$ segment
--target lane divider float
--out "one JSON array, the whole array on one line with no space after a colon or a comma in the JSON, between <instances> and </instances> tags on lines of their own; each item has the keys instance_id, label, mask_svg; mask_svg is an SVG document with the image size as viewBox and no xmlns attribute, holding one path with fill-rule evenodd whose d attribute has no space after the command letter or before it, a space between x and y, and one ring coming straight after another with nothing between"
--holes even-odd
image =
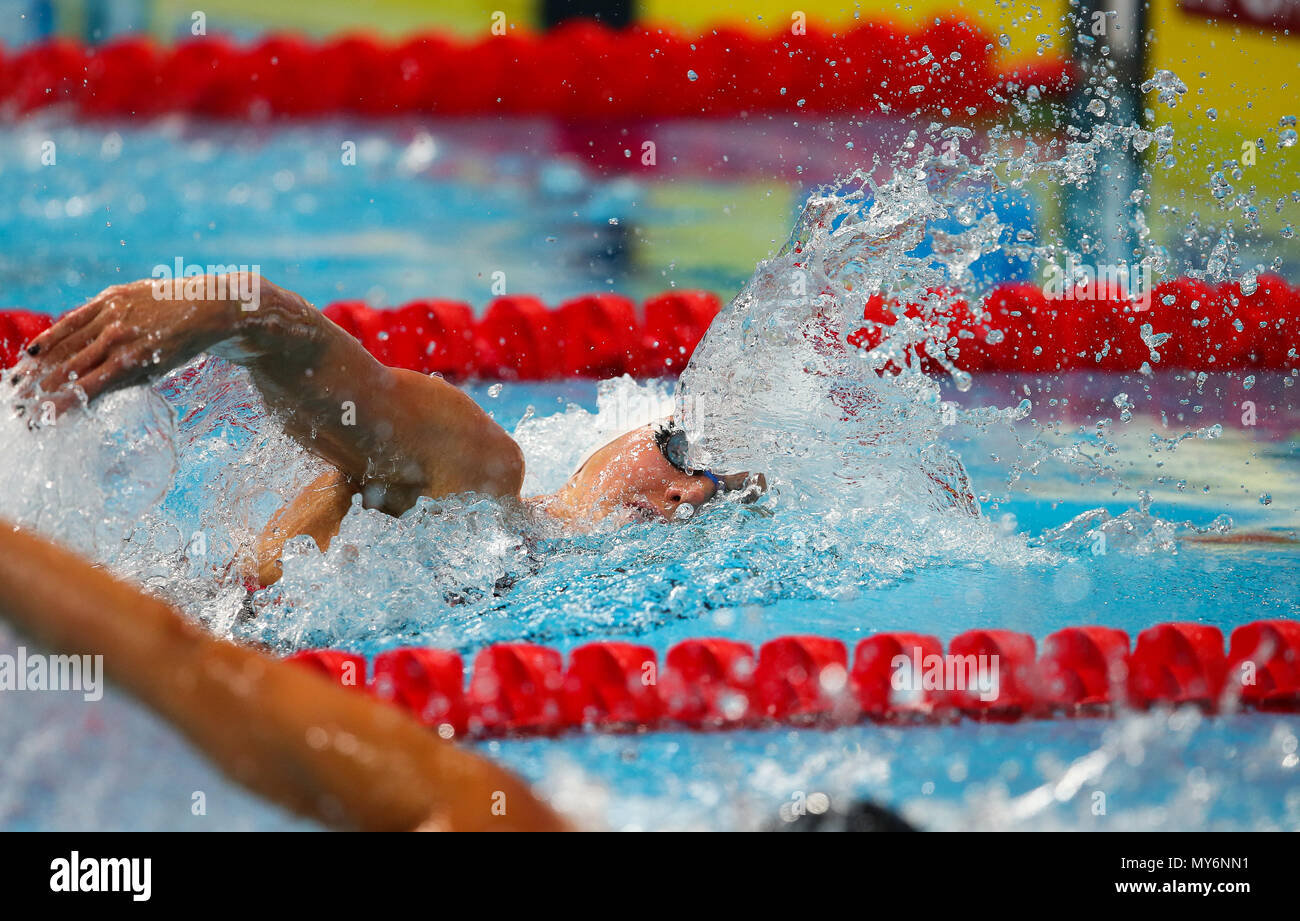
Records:
<instances>
[{"instance_id":1,"label":"lane divider float","mask_svg":"<svg viewBox=\"0 0 1300 921\"><path fill-rule=\"evenodd\" d=\"M529 643L497 643L476 653L467 684L462 656L446 649L402 648L383 652L372 659L341 650L306 650L286 658L345 687L372 694L407 711L445 736L551 735L567 731L717 730L778 725L829 727L868 721L903 724L1109 716L1120 710L1192 705L1212 713L1251 710L1300 713L1300 621L1266 620L1234 628L1226 654L1220 629L1197 623L1163 623L1140 632L1132 649L1125 631L1101 626L1069 627L1047 636L1040 650L1031 635L1000 629L972 630L951 639L945 652L936 636L905 632L881 633L858 641L850 664L847 646L836 638L785 635L754 648L729 638L688 639L668 649L662 669L652 647L628 642L596 642L572 649L566 662L558 650ZM990 675L991 656L997 656L996 681L980 684L977 675Z\"/></svg>"},{"instance_id":2,"label":"lane divider float","mask_svg":"<svg viewBox=\"0 0 1300 921\"><path fill-rule=\"evenodd\" d=\"M1141 371L1144 365L1154 370L1231 371L1300 369L1300 290L1279 277L1266 274L1247 295L1237 282L1212 285L1189 277L1162 282L1141 302L1118 296L1049 298L1035 285L1017 282L998 285L975 309L957 297L936 292L945 305L929 321L944 355L917 354L922 369L938 373L945 361L967 372ZM530 294L494 298L478 317L469 303L446 299L421 299L393 309L377 309L361 301L337 301L323 311L385 364L462 380L539 380L613 377L624 373L643 378L677 376L722 306L711 292L674 290L648 297L641 306L613 292L582 295L552 307ZM0 311L0 366L12 366L25 343L51 324L50 316L20 310ZM916 307L889 304L877 296L866 305L862 327L846 336L848 345L868 349L878 346L900 316L916 316Z\"/></svg>"},{"instance_id":3,"label":"lane divider float","mask_svg":"<svg viewBox=\"0 0 1300 921\"><path fill-rule=\"evenodd\" d=\"M589 20L573 20L540 34L520 30L468 40L430 33L394 43L355 33L318 42L289 34L273 34L246 46L212 35L161 46L142 36L130 36L87 47L62 38L0 53L0 109L18 115L52 106L71 106L84 117L147 117L180 112L220 118L305 118L347 114L379 116L419 113L459 116L493 114L541 115L580 119L727 116L764 112L984 111L1005 102L1004 93L1018 85L1050 96L1064 90L1072 70L1065 62L1036 62L1000 72L994 65L992 38L975 24L947 18L910 31L885 21L866 21L838 33L810 26L805 34L724 27L689 36L672 29L638 24L619 31Z\"/></svg>"}]
</instances>

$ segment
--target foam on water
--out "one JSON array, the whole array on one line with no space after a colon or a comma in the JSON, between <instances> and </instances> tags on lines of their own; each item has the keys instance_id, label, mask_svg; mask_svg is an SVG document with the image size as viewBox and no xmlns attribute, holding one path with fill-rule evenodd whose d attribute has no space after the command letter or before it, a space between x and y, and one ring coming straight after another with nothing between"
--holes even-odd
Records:
<instances>
[{"instance_id":1,"label":"foam on water","mask_svg":"<svg viewBox=\"0 0 1300 921\"><path fill-rule=\"evenodd\" d=\"M40 409L46 423L33 429L26 419L8 411L0 414L0 443L3 447L3 486L0 490L0 517L40 530L81 551L105 558L121 555L137 521L150 511L169 489L178 464L173 443L174 419L169 406L153 391L138 389L111 395L76 424L58 424ZM0 397L14 393L8 384L0 385Z\"/></svg>"},{"instance_id":2,"label":"foam on water","mask_svg":"<svg viewBox=\"0 0 1300 921\"><path fill-rule=\"evenodd\" d=\"M286 556L283 580L258 596L257 638L286 648L330 642L373 647L415 642L462 648L504 638L543 640L592 632L639 633L673 619L699 617L710 611L798 598L849 598L904 577L925 565L958 565L976 560L1011 565L1042 555L965 510L912 508L906 516L878 507L805 505L778 480L769 494L752 506L724 499L706 505L685 522L632 524L579 535L564 532L553 522L476 496L422 501L398 521L355 504L328 550L321 555L308 537L296 540ZM575 405L548 418L526 417L515 430L531 467L526 492L561 485L585 450L624 430L626 419L671 405L664 384L622 380L603 383L595 414Z\"/></svg>"},{"instance_id":3,"label":"foam on water","mask_svg":"<svg viewBox=\"0 0 1300 921\"><path fill-rule=\"evenodd\" d=\"M1056 188L1089 177L1103 151L1172 139L1166 130L1102 124L1052 155L1025 139L998 138L977 156L964 150L972 132L936 124L912 133L897 154L811 195L784 249L760 266L703 339L675 388L625 379L601 384L595 413L574 404L551 416L528 412L514 431L527 459L526 495L557 489L586 452L647 419L675 414L692 438L691 461L702 468L762 471L771 488L752 506L721 498L672 525L648 523L573 535L525 508L470 496L421 501L399 520L354 504L327 552L303 536L286 546L283 579L245 604L239 561L272 513L323 468L282 434L251 392L245 374L216 358L201 359L148 390L131 390L35 433L6 416L0 513L52 535L175 600L222 635L252 636L281 650L320 645L385 646L419 642L462 648L493 640L643 631L673 619L787 599L848 599L935 566L1037 564L1081 549L1080 539L1106 527L1136 552L1169 548L1171 529L1139 507L1111 522L1092 512L1039 541L982 517L961 458L948 446L955 427L1016 429L1032 408L1029 399L1001 408L944 398L943 386L966 394L971 379L952 365L963 343L958 306L978 303L982 286L970 266L996 248L1038 266L1059 256L1059 241L1010 236L993 207L1002 191L1035 182ZM918 305L899 317L885 340L869 352L846 344L876 295ZM1013 479L1050 457L1072 462L1082 453L1029 438ZM1144 261L1163 270L1165 255L1147 246ZM945 374L921 373L922 350Z\"/></svg>"},{"instance_id":4,"label":"foam on water","mask_svg":"<svg viewBox=\"0 0 1300 921\"><path fill-rule=\"evenodd\" d=\"M326 553L304 536L286 546L283 579L254 597L255 617L248 619L237 561L274 511L320 471L320 463L289 442L251 394L244 373L219 359L202 359L149 389L129 390L35 433L14 422L5 450L27 461L5 466L6 516L53 536L175 601L220 634L256 638L283 651L310 646L349 645L368 649L414 642L462 648L493 640L578 635L588 631L641 632L669 620L782 599L847 598L906 577L921 566L985 562L1013 566L1042 555L983 519L942 503L826 506L807 502L774 470L772 491L752 506L723 499L709 504L683 523L643 523L576 536L522 508L472 496L422 501L398 520L355 503ZM527 416L515 430L529 460L528 491L552 489L563 482L583 452L625 429L628 420L672 408L667 386L624 379L602 384L595 414L575 405L550 417ZM919 496L938 490L922 474Z\"/></svg>"}]
</instances>

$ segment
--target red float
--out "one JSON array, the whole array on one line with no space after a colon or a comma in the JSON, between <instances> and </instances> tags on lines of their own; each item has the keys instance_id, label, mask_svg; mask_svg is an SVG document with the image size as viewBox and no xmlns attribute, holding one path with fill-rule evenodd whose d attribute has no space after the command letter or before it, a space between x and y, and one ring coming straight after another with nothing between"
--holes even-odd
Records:
<instances>
[{"instance_id":1,"label":"red float","mask_svg":"<svg viewBox=\"0 0 1300 921\"><path fill-rule=\"evenodd\" d=\"M872 719L891 721L916 721L932 717L944 708L946 700L939 688L925 688L924 675L927 661L933 664L935 656L942 659L943 651L939 640L933 636L910 633L883 633L861 640L856 647L851 675L851 685L861 711Z\"/></svg>"},{"instance_id":2,"label":"red float","mask_svg":"<svg viewBox=\"0 0 1300 921\"><path fill-rule=\"evenodd\" d=\"M719 728L744 724L750 717L756 659L753 649L747 644L724 638L687 640L672 647L666 657L665 669L660 677L660 692L666 718L698 728Z\"/></svg>"},{"instance_id":3,"label":"red float","mask_svg":"<svg viewBox=\"0 0 1300 921\"><path fill-rule=\"evenodd\" d=\"M660 674L651 647L619 642L592 643L572 650L566 672L559 651L529 644L502 644L485 648L476 656L468 693L463 693L463 663L456 652L425 649L397 649L376 656L370 690L446 735L464 732L483 737L584 728L625 731L674 726L713 731L776 722L794 725L833 725L867 719L900 723L947 721L964 715L980 721L1113 714L1128 705L1195 704L1213 710L1229 693L1238 705L1264 710L1300 711L1300 621L1274 620L1240 626L1233 632L1231 654L1225 657L1220 630L1202 624L1162 624L1142 632L1131 656L1124 631L1095 625L1062 629L1047 637L1037 659L1033 637L1006 630L975 630L952 639L946 658L936 637L911 633L884 633L859 641L851 674L846 671L845 645L837 639L812 636L781 637L764 644L757 659L749 645L725 638L689 639L669 648ZM347 651L311 650L288 658L348 687L364 684L366 660ZM941 667L943 687L911 693L895 684L903 666L898 657L906 657L909 674ZM980 656L997 656L997 684L979 686ZM946 664L955 657L964 660L961 676ZM983 667L990 678L993 659L986 657Z\"/></svg>"},{"instance_id":4,"label":"red float","mask_svg":"<svg viewBox=\"0 0 1300 921\"><path fill-rule=\"evenodd\" d=\"M467 710L463 682L463 661L458 653L445 650L414 648L401 648L382 653L374 658L371 690L379 699L387 700L408 711L426 725L438 728L450 726L451 734L463 734L467 727Z\"/></svg>"},{"instance_id":5,"label":"red float","mask_svg":"<svg viewBox=\"0 0 1300 921\"><path fill-rule=\"evenodd\" d=\"M632 301L614 294L593 294L567 300L558 310L560 373L567 377L592 377L602 379L621 375L640 365L639 332L635 306Z\"/></svg>"},{"instance_id":6,"label":"red float","mask_svg":"<svg viewBox=\"0 0 1300 921\"><path fill-rule=\"evenodd\" d=\"M1232 288L1216 289L1186 278L1157 285L1148 311L1124 299L1047 299L1037 287L1017 282L997 287L980 306L972 307L952 293L930 292L944 303L931 311L932 333L954 366L969 372L1057 373L1070 369L1134 373L1147 361L1156 370L1287 370L1300 365L1296 332L1300 330L1300 292L1277 277L1263 276L1250 296ZM496 298L476 323L468 304L445 300L417 300L397 309L377 310L359 301L335 302L323 312L387 364L452 377L534 381L559 377L674 376L680 373L719 310L720 300L709 292L673 290L646 299L641 323L631 302L609 292L573 298L553 310L531 295ZM900 314L913 318L922 315L918 306L890 304L877 295L866 303L864 326L846 336L847 345L874 349ZM39 333L23 311L0 311L0 338ZM917 358L926 373L944 374L942 362L922 349ZM1172 334L1153 349L1141 338L1144 324L1151 324L1151 335ZM17 359L16 345L0 348L0 358L7 366ZM18 318L16 329L2 318Z\"/></svg>"},{"instance_id":7,"label":"red float","mask_svg":"<svg viewBox=\"0 0 1300 921\"><path fill-rule=\"evenodd\" d=\"M335 684L348 689L364 689L366 685L367 665L365 657L357 654L338 650L320 649L300 651L287 657L286 661L305 667L323 676Z\"/></svg>"},{"instance_id":8,"label":"red float","mask_svg":"<svg viewBox=\"0 0 1300 921\"><path fill-rule=\"evenodd\" d=\"M456 379L468 377L475 368L474 325L472 310L467 303L443 300L422 300L412 302L392 312L385 329L388 336L387 347L394 360L380 359L388 364L427 373L436 373Z\"/></svg>"},{"instance_id":9,"label":"red float","mask_svg":"<svg viewBox=\"0 0 1300 921\"><path fill-rule=\"evenodd\" d=\"M653 726L664 712L658 689L658 663L654 651L648 647L625 643L605 642L580 646L571 652L564 684L564 712L567 725L587 725L602 728L631 728Z\"/></svg>"},{"instance_id":10,"label":"red float","mask_svg":"<svg viewBox=\"0 0 1300 921\"><path fill-rule=\"evenodd\" d=\"M984 309L990 315L985 328L976 330L976 335L968 348L962 348L962 354L969 354L972 363L999 370L1019 369L1030 372L1055 373L1070 367L1072 356L1067 353L1068 346L1074 341L1073 331L1069 327L1070 308L1066 302L1049 302L1039 287L1024 283L1000 285L985 301Z\"/></svg>"},{"instance_id":11,"label":"red float","mask_svg":"<svg viewBox=\"0 0 1300 921\"><path fill-rule=\"evenodd\" d=\"M811 636L780 637L766 643L760 649L754 684L754 707L760 716L782 722L813 722L832 718L844 719L851 710L852 698L848 693L847 651L840 640Z\"/></svg>"},{"instance_id":12,"label":"red float","mask_svg":"<svg viewBox=\"0 0 1300 921\"><path fill-rule=\"evenodd\" d=\"M5 83L6 101L17 113L26 113L40 108L80 101L84 92L87 64L87 53L79 46L65 39L54 39L44 44L28 47L7 63L7 77Z\"/></svg>"},{"instance_id":13,"label":"red float","mask_svg":"<svg viewBox=\"0 0 1300 921\"><path fill-rule=\"evenodd\" d=\"M248 117L252 100L250 67L247 56L226 40L214 37L205 37L186 42L174 48L161 64L161 104L164 110L227 117Z\"/></svg>"},{"instance_id":14,"label":"red float","mask_svg":"<svg viewBox=\"0 0 1300 921\"><path fill-rule=\"evenodd\" d=\"M503 296L494 300L476 326L475 335L478 374L484 377L511 380L544 380L555 375L559 367L558 326L553 314L534 296Z\"/></svg>"},{"instance_id":15,"label":"red float","mask_svg":"<svg viewBox=\"0 0 1300 921\"><path fill-rule=\"evenodd\" d=\"M1300 622L1275 620L1252 623L1237 628L1232 632L1225 676L1226 689L1237 694L1243 702L1262 710L1300 711Z\"/></svg>"},{"instance_id":16,"label":"red float","mask_svg":"<svg viewBox=\"0 0 1300 921\"><path fill-rule=\"evenodd\" d=\"M0 93L19 112L84 98L86 114L191 112L220 117L333 115L343 113L383 116L419 111L458 115L502 114L549 115L578 120L678 116L733 116L741 112L853 112L946 105L985 109L997 103L991 92L1003 83L987 51L989 37L965 21L942 21L912 33L880 20L830 34L812 24L805 34L720 28L693 37L639 25L618 31L588 20L571 20L540 35L514 29L468 42L434 34L394 44L364 35L347 35L318 42L295 36L272 36L245 48L203 35L156 52L134 37L105 47L111 54L56 39L25 50L10 65ZM1059 81L1041 83L1050 92Z\"/></svg>"},{"instance_id":17,"label":"red float","mask_svg":"<svg viewBox=\"0 0 1300 921\"><path fill-rule=\"evenodd\" d=\"M153 43L146 39L133 37L120 39L93 49L86 60L86 85L80 99L81 113L95 117L123 115L146 117L162 110L163 96L159 93L162 77L160 56Z\"/></svg>"},{"instance_id":18,"label":"red float","mask_svg":"<svg viewBox=\"0 0 1300 921\"><path fill-rule=\"evenodd\" d=\"M558 651L541 646L523 643L494 645L479 652L475 659L467 697L469 729L477 733L545 733L557 731L564 725L562 657Z\"/></svg>"},{"instance_id":19,"label":"red float","mask_svg":"<svg viewBox=\"0 0 1300 921\"><path fill-rule=\"evenodd\" d=\"M952 663L953 676L945 678L948 698L955 707L967 715L980 720L1009 721L1033 713L1037 705L1035 659L1035 643L1031 636L1007 630L992 629L970 631L955 637L949 644L946 665Z\"/></svg>"},{"instance_id":20,"label":"red float","mask_svg":"<svg viewBox=\"0 0 1300 921\"><path fill-rule=\"evenodd\" d=\"M1195 704L1211 709L1217 707L1224 683L1226 665L1222 634L1217 627L1201 624L1173 623L1154 626L1140 633L1130 663L1128 688L1131 702L1136 705Z\"/></svg>"},{"instance_id":21,"label":"red float","mask_svg":"<svg viewBox=\"0 0 1300 921\"><path fill-rule=\"evenodd\" d=\"M22 355L25 345L51 325L52 319L46 315L25 311L0 311L0 366L9 367L16 363Z\"/></svg>"},{"instance_id":22,"label":"red float","mask_svg":"<svg viewBox=\"0 0 1300 921\"><path fill-rule=\"evenodd\" d=\"M644 315L642 360L637 370L639 377L675 376L680 373L719 310L720 303L717 297L709 292L673 291L651 297L645 302Z\"/></svg>"},{"instance_id":23,"label":"red float","mask_svg":"<svg viewBox=\"0 0 1300 921\"><path fill-rule=\"evenodd\" d=\"M291 116L305 116L339 107L337 94L331 95L331 88L336 84L331 75L322 74L319 79L314 72L313 49L301 38L291 35L270 35L249 48L243 56L243 68L247 76L246 97L266 107L268 113Z\"/></svg>"},{"instance_id":24,"label":"red float","mask_svg":"<svg viewBox=\"0 0 1300 921\"><path fill-rule=\"evenodd\" d=\"M1042 655L1039 662L1039 677L1042 702L1052 709L1059 709L1071 715L1107 712L1110 707L1123 701L1128 672L1129 638L1125 631L1099 626L1066 628L1049 635L1044 642Z\"/></svg>"}]
</instances>

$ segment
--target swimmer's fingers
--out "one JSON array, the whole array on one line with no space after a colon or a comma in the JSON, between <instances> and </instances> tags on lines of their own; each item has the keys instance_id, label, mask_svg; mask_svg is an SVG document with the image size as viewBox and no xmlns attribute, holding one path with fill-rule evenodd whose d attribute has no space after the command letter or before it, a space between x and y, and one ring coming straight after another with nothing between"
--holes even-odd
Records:
<instances>
[{"instance_id":1,"label":"swimmer's fingers","mask_svg":"<svg viewBox=\"0 0 1300 921\"><path fill-rule=\"evenodd\" d=\"M26 353L12 370L9 382L19 388L21 398L29 400L36 384L63 361L80 351L97 337L103 324L101 306L93 300L70 313L33 340L26 348Z\"/></svg>"},{"instance_id":2,"label":"swimmer's fingers","mask_svg":"<svg viewBox=\"0 0 1300 921\"><path fill-rule=\"evenodd\" d=\"M47 366L43 375L31 377L20 395L21 399L31 399L35 394L37 388L46 393L53 393L70 381L77 380L106 362L118 347L132 338L130 333L117 324L111 324L99 330L92 324L68 339L65 343L75 338L80 342L81 347L64 359Z\"/></svg>"},{"instance_id":3,"label":"swimmer's fingers","mask_svg":"<svg viewBox=\"0 0 1300 921\"><path fill-rule=\"evenodd\" d=\"M92 321L61 340L47 353L29 358L17 365L11 383L17 386L20 400L32 399L38 389L50 391L67 379L66 367L79 361L84 353L102 339L103 332L98 321Z\"/></svg>"},{"instance_id":4,"label":"swimmer's fingers","mask_svg":"<svg viewBox=\"0 0 1300 921\"><path fill-rule=\"evenodd\" d=\"M78 388L66 388L58 393L43 396L39 401L30 401L20 407L30 430L50 425L70 409L83 404L85 400Z\"/></svg>"},{"instance_id":5,"label":"swimmer's fingers","mask_svg":"<svg viewBox=\"0 0 1300 921\"><path fill-rule=\"evenodd\" d=\"M47 329L32 340L26 347L26 351L29 356L49 356L54 349L69 336L82 329L99 315L106 301L104 292L83 305L74 309L56 321Z\"/></svg>"},{"instance_id":6,"label":"swimmer's fingers","mask_svg":"<svg viewBox=\"0 0 1300 921\"><path fill-rule=\"evenodd\" d=\"M134 332L114 323L107 326L78 352L51 367L41 367L20 385L18 413L31 419L49 421L75 406L90 402L109 391L129 386L148 378L150 365L144 358L145 353Z\"/></svg>"}]
</instances>

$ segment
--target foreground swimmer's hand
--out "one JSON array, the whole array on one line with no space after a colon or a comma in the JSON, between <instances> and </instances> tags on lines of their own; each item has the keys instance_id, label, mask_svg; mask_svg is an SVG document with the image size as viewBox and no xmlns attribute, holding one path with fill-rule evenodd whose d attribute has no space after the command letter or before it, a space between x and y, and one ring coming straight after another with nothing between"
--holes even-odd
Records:
<instances>
[{"instance_id":1,"label":"foreground swimmer's hand","mask_svg":"<svg viewBox=\"0 0 1300 921\"><path fill-rule=\"evenodd\" d=\"M0 520L0 616L59 652L102 655L107 676L173 725L236 781L284 806L335 827L380 830L564 830L563 822L518 779L489 761L442 740L405 713L362 692L343 689L309 671L210 636L164 602L120 582L76 556Z\"/></svg>"},{"instance_id":2,"label":"foreground swimmer's hand","mask_svg":"<svg viewBox=\"0 0 1300 921\"><path fill-rule=\"evenodd\" d=\"M52 402L57 413L111 391L158 377L207 350L246 367L270 410L281 419L288 434L313 453L332 463L365 498L368 506L399 515L421 495L434 497L468 491L516 498L523 478L523 455L510 437L466 395L443 380L381 365L357 341L300 297L255 275L238 274L156 282L147 280L109 288L85 305L69 313L31 343L15 374L22 399Z\"/></svg>"}]
</instances>

